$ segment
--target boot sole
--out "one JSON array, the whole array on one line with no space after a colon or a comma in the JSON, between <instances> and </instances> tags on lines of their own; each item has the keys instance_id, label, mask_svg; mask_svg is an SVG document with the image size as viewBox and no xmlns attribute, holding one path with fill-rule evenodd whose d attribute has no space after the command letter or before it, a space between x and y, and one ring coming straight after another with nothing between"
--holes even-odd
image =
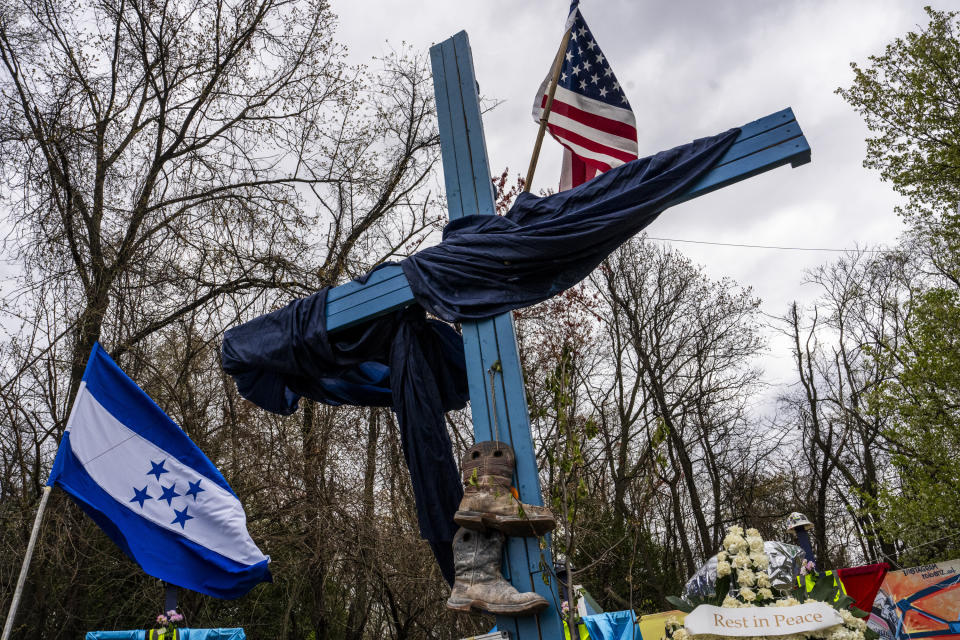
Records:
<instances>
[{"instance_id":1,"label":"boot sole","mask_svg":"<svg viewBox=\"0 0 960 640\"><path fill-rule=\"evenodd\" d=\"M504 605L496 605L480 600L473 600L453 601L449 599L446 604L448 609L468 613L488 613L498 615L509 615L514 616L533 615L542 611L548 607L548 602L544 600L535 601L531 603L524 604Z\"/></svg>"},{"instance_id":2,"label":"boot sole","mask_svg":"<svg viewBox=\"0 0 960 640\"><path fill-rule=\"evenodd\" d=\"M518 516L507 516L471 511L457 511L454 517L455 522L460 526L475 531L483 531L487 529L497 530L508 536L523 537L540 536L553 530L556 525L554 519L544 517L522 518Z\"/></svg>"}]
</instances>

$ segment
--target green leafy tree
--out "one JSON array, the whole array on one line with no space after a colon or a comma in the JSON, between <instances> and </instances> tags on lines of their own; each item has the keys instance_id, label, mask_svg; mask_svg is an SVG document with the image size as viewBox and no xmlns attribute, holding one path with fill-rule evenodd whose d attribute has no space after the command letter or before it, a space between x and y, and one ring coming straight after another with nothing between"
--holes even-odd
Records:
<instances>
[{"instance_id":1,"label":"green leafy tree","mask_svg":"<svg viewBox=\"0 0 960 640\"><path fill-rule=\"evenodd\" d=\"M909 341L900 354L904 369L883 388L879 403L895 412L896 418L888 436L899 447L892 459L897 479L882 494L879 507L886 516L882 520L890 532L902 542L907 551L901 555L901 563L911 564L954 558L958 551L955 533L960 522L960 468L955 464L960 451L960 295L959 291L936 287L922 293L910 323Z\"/></svg>"},{"instance_id":2,"label":"green leafy tree","mask_svg":"<svg viewBox=\"0 0 960 640\"><path fill-rule=\"evenodd\" d=\"M960 39L960 19L957 12L945 12L926 7L930 22L924 29L907 34L888 45L883 54L869 57L870 66L865 68L851 62L855 76L853 86L836 91L861 114L873 135L867 139L867 155L864 167L880 170L883 179L890 182L898 192L908 197L908 205L903 211L909 215L949 214L955 211L960 198Z\"/></svg>"},{"instance_id":3,"label":"green leafy tree","mask_svg":"<svg viewBox=\"0 0 960 640\"><path fill-rule=\"evenodd\" d=\"M867 139L866 167L879 170L882 178L908 199L899 210L910 227L909 245L920 257L925 275L914 288L903 340L873 354L876 360L894 364L895 373L870 399L878 410L895 416L885 432L893 449L892 466L876 507L882 523L899 542L901 563L909 564L957 556L957 539L949 536L960 522L960 472L954 463L960 450L960 197L960 14L926 7L929 24L890 43L882 55L870 56L868 68L852 64L855 80L849 89L838 89L838 93L862 115L873 135Z\"/></svg>"}]
</instances>

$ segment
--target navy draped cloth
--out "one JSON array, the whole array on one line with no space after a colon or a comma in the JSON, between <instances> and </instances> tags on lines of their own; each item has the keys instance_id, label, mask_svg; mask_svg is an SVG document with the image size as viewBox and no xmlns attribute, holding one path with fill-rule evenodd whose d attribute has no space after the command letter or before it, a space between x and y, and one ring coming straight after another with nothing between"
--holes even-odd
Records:
<instances>
[{"instance_id":1,"label":"navy draped cloth","mask_svg":"<svg viewBox=\"0 0 960 640\"><path fill-rule=\"evenodd\" d=\"M619 166L574 189L543 197L522 193L505 216L471 215L454 220L445 227L442 243L420 251L402 262L403 271L418 302L434 315L448 321L481 319L541 302L581 281L618 247L653 221L664 209L690 189L732 145L740 129L732 130Z\"/></svg>"},{"instance_id":2,"label":"navy draped cloth","mask_svg":"<svg viewBox=\"0 0 960 640\"><path fill-rule=\"evenodd\" d=\"M445 229L442 243L409 257L401 265L419 304L330 336L325 329L326 290L226 331L223 344L223 369L234 377L240 394L265 409L280 414L293 413L301 396L332 405L391 406L397 414L404 454L411 474L421 535L430 542L446 580L454 582L451 543L456 527L452 519L463 493L445 424L444 412L464 407L468 397L462 337L449 325L424 318L424 308L447 321L479 319L540 302L579 282L607 256L691 188L723 155L740 132L736 129L622 165L575 189L544 197L521 194L505 217L475 214L452 221Z\"/></svg>"},{"instance_id":3,"label":"navy draped cloth","mask_svg":"<svg viewBox=\"0 0 960 640\"><path fill-rule=\"evenodd\" d=\"M331 336L326 332L325 313L327 288L315 294L226 331L223 342L222 367L234 378L240 395L269 411L287 416L296 410L300 396L330 405L391 406L396 413L401 434L401 445L412 479L421 535L430 543L445 578L452 585L454 576L451 543L457 528L452 518L464 493L445 423L445 412L465 407L468 397L462 337L447 323L426 319L422 308L416 305Z\"/></svg>"}]
</instances>

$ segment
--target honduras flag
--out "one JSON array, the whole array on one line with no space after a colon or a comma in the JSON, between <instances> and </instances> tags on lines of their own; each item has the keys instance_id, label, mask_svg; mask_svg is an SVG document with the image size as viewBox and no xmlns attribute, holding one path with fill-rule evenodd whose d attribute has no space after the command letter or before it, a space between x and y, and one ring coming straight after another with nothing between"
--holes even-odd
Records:
<instances>
[{"instance_id":1,"label":"honduras flag","mask_svg":"<svg viewBox=\"0 0 960 640\"><path fill-rule=\"evenodd\" d=\"M114 542L148 574L172 584L220 598L235 598L243 595L259 582L270 581L269 558L260 551L247 532L245 514L241 503L214 465L174 422L115 364L98 343L93 349L47 484L63 488Z\"/></svg>"}]
</instances>

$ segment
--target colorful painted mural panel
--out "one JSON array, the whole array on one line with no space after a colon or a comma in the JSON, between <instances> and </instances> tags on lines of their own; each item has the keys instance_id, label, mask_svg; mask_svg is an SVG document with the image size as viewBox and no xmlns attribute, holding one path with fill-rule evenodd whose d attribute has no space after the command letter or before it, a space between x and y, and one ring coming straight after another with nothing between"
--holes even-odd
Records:
<instances>
[{"instance_id":1,"label":"colorful painted mural panel","mask_svg":"<svg viewBox=\"0 0 960 640\"><path fill-rule=\"evenodd\" d=\"M888 572L875 600L868 624L879 633L884 640L894 640L960 637L960 559Z\"/></svg>"}]
</instances>

